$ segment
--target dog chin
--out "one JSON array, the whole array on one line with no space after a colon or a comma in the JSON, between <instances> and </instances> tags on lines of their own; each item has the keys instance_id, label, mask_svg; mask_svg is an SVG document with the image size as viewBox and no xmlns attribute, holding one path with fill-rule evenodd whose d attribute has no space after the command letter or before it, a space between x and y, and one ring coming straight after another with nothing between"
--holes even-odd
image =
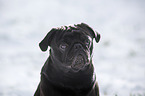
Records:
<instances>
[{"instance_id":1,"label":"dog chin","mask_svg":"<svg viewBox=\"0 0 145 96\"><path fill-rule=\"evenodd\" d=\"M86 56L81 54L80 54L76 56L75 56L73 60L72 59L71 68L74 72L77 72L81 70L85 70L86 68L90 63L88 61Z\"/></svg>"}]
</instances>

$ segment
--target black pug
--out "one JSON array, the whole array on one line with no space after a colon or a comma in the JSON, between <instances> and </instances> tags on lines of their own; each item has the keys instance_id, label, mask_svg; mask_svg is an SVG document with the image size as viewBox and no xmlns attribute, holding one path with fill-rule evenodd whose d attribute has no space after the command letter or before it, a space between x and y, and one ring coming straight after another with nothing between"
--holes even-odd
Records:
<instances>
[{"instance_id":1,"label":"black pug","mask_svg":"<svg viewBox=\"0 0 145 96\"><path fill-rule=\"evenodd\" d=\"M96 32L94 32L92 28L87 25L87 24L82 23L72 26L64 26L60 28L53 28L40 43L39 45L42 51L46 51L49 45L50 47L50 55L44 65L41 71L41 80L37 89L34 95L35 96L99 96L99 90L98 85L96 81L96 76L94 72L94 68L92 62L93 41L94 37L97 43L98 43L100 39L100 34Z\"/></svg>"}]
</instances>

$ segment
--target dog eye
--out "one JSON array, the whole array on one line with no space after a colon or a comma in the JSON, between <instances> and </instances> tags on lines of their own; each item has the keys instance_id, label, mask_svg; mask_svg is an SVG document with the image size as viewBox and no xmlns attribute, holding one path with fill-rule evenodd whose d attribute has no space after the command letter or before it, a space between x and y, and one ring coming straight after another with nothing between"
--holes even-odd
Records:
<instances>
[{"instance_id":1,"label":"dog eye","mask_svg":"<svg viewBox=\"0 0 145 96\"><path fill-rule=\"evenodd\" d=\"M88 47L90 45L90 41L89 40L85 40L85 43Z\"/></svg>"},{"instance_id":2,"label":"dog eye","mask_svg":"<svg viewBox=\"0 0 145 96\"><path fill-rule=\"evenodd\" d=\"M67 47L67 44L60 44L59 48L64 51Z\"/></svg>"}]
</instances>

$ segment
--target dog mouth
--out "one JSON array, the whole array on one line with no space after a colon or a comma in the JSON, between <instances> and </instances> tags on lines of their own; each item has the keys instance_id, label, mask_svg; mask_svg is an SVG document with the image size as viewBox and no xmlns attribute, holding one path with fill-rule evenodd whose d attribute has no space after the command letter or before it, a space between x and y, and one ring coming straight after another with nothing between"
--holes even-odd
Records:
<instances>
[{"instance_id":1,"label":"dog mouth","mask_svg":"<svg viewBox=\"0 0 145 96\"><path fill-rule=\"evenodd\" d=\"M79 68L83 67L84 63L85 65L85 60L83 56L82 55L78 55L78 57L77 55L73 62L72 67L75 68Z\"/></svg>"},{"instance_id":2,"label":"dog mouth","mask_svg":"<svg viewBox=\"0 0 145 96\"><path fill-rule=\"evenodd\" d=\"M81 54L80 54L76 56L75 56L71 65L71 67L74 71L78 71L82 69L84 69L85 66L88 65L87 61L86 56L85 56Z\"/></svg>"}]
</instances>

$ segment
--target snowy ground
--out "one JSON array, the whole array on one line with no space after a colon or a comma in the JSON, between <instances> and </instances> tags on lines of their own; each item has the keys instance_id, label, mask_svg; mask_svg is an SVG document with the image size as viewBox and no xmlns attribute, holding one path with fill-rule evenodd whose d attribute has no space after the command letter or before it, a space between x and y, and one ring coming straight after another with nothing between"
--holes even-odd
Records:
<instances>
[{"instance_id":1,"label":"snowy ground","mask_svg":"<svg viewBox=\"0 0 145 96\"><path fill-rule=\"evenodd\" d=\"M91 26L100 33L102 37L100 43L96 44L94 41L94 56L93 58L101 93L101 96L114 96L116 93L119 96L128 96L131 94L135 94L145 96L145 0L0 0L0 96L32 96L35 91L39 81L40 75L40 71L43 64L48 56L48 52L45 53L41 52L38 46L39 43L48 31L53 27L57 27L62 25L75 24L82 22L85 22Z\"/></svg>"}]
</instances>

